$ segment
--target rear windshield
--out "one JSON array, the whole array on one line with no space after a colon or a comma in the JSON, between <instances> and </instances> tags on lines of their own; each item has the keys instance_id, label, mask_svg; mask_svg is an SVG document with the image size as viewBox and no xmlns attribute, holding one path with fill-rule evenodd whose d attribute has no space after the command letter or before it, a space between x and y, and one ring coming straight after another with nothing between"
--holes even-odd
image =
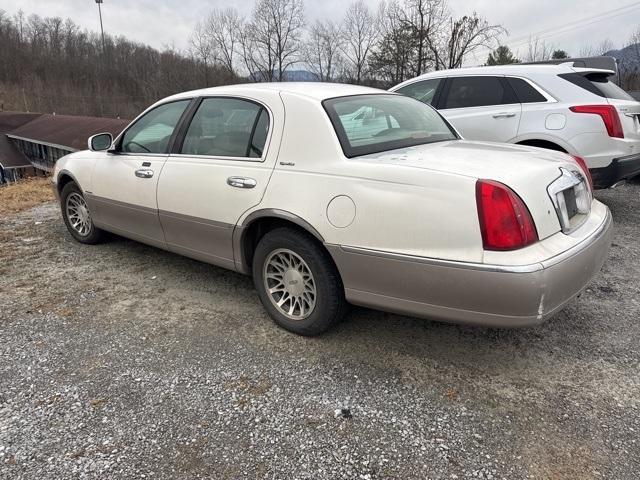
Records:
<instances>
[{"instance_id":1,"label":"rear windshield","mask_svg":"<svg viewBox=\"0 0 640 480\"><path fill-rule=\"evenodd\" d=\"M340 97L326 100L322 103L331 120L346 157L352 157L424 144L457 139L457 135L445 120L431 107L415 99L399 95L374 94Z\"/></svg>"},{"instance_id":2,"label":"rear windshield","mask_svg":"<svg viewBox=\"0 0 640 480\"><path fill-rule=\"evenodd\" d=\"M623 100L635 100L631 96L609 79L609 75L598 73L583 75L576 73L571 73L569 74L559 74L560 77L592 93L605 98Z\"/></svg>"}]
</instances>

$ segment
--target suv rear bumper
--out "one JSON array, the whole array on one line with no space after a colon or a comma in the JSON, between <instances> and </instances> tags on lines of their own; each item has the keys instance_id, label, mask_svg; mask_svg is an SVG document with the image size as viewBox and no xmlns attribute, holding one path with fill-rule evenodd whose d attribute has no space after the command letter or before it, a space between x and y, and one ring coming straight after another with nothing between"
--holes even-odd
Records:
<instances>
[{"instance_id":1,"label":"suv rear bumper","mask_svg":"<svg viewBox=\"0 0 640 480\"><path fill-rule=\"evenodd\" d=\"M613 232L611 214L607 209L604 220L585 240L559 255L534 264L509 266L478 264L430 259L335 245L327 245L342 277L347 300L353 304L407 315L451 322L493 327L518 327L534 325L542 322L562 309L566 303L579 294L601 268L607 256Z\"/></svg>"},{"instance_id":2,"label":"suv rear bumper","mask_svg":"<svg viewBox=\"0 0 640 480\"><path fill-rule=\"evenodd\" d=\"M628 179L640 174L640 154L636 154L614 159L608 166L599 168L590 169L594 185L594 187L599 189L608 188L623 180Z\"/></svg>"}]
</instances>

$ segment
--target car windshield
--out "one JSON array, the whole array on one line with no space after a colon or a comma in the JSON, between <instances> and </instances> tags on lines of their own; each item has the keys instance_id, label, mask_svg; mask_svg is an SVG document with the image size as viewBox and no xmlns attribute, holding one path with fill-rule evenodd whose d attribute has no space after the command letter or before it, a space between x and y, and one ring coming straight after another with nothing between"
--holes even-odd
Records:
<instances>
[{"instance_id":1,"label":"car windshield","mask_svg":"<svg viewBox=\"0 0 640 480\"><path fill-rule=\"evenodd\" d=\"M322 103L330 118L345 154L348 158L384 151L431 143L458 139L457 135L444 119L431 107L411 98L399 95L369 94L328 99Z\"/></svg>"}]
</instances>

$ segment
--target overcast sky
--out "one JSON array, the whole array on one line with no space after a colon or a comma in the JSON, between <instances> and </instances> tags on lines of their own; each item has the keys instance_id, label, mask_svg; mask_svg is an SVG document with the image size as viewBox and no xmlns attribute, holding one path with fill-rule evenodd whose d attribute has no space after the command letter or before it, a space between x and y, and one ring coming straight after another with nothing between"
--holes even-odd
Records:
<instances>
[{"instance_id":1,"label":"overcast sky","mask_svg":"<svg viewBox=\"0 0 640 480\"><path fill-rule=\"evenodd\" d=\"M549 44L577 56L585 45L599 43L608 37L618 49L627 44L632 31L640 26L640 3L627 0L497 0L450 0L450 7L456 16L476 11L492 23L502 24L510 33L503 41L521 54L525 54L528 36L537 34ZM166 45L172 45L179 49L186 48L190 32L196 22L206 16L210 9L218 7L235 6L244 14L249 14L254 0L138 0L134 1L116 0L104 0L103 9L104 28L107 33L124 35L129 38L160 48ZM42 16L69 17L84 28L99 31L98 11L94 0L0 0L0 8L13 15L21 7L26 15L37 13ZM342 0L306 0L306 13L309 20L324 18L340 19L349 2ZM486 52L481 52L477 63L483 63L486 58ZM377 0L364 0L372 6L378 4Z\"/></svg>"}]
</instances>

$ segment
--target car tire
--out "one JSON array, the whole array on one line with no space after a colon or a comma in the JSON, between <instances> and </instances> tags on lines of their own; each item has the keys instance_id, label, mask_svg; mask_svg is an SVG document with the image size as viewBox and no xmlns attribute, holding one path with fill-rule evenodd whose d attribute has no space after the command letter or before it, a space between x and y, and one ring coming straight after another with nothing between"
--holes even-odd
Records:
<instances>
[{"instance_id":1,"label":"car tire","mask_svg":"<svg viewBox=\"0 0 640 480\"><path fill-rule=\"evenodd\" d=\"M76 183L70 182L65 185L62 190L60 196L61 209L64 222L70 234L79 242L85 244L95 244L100 242L104 236L104 231L96 227L93 222L85 199L83 193Z\"/></svg>"},{"instance_id":2,"label":"car tire","mask_svg":"<svg viewBox=\"0 0 640 480\"><path fill-rule=\"evenodd\" d=\"M303 336L313 336L323 333L336 323L344 316L347 306L344 294L344 288L339 274L329 254L315 238L308 234L291 228L277 228L264 235L259 242L254 253L252 268L254 283L263 305L276 324L287 330Z\"/></svg>"}]
</instances>

